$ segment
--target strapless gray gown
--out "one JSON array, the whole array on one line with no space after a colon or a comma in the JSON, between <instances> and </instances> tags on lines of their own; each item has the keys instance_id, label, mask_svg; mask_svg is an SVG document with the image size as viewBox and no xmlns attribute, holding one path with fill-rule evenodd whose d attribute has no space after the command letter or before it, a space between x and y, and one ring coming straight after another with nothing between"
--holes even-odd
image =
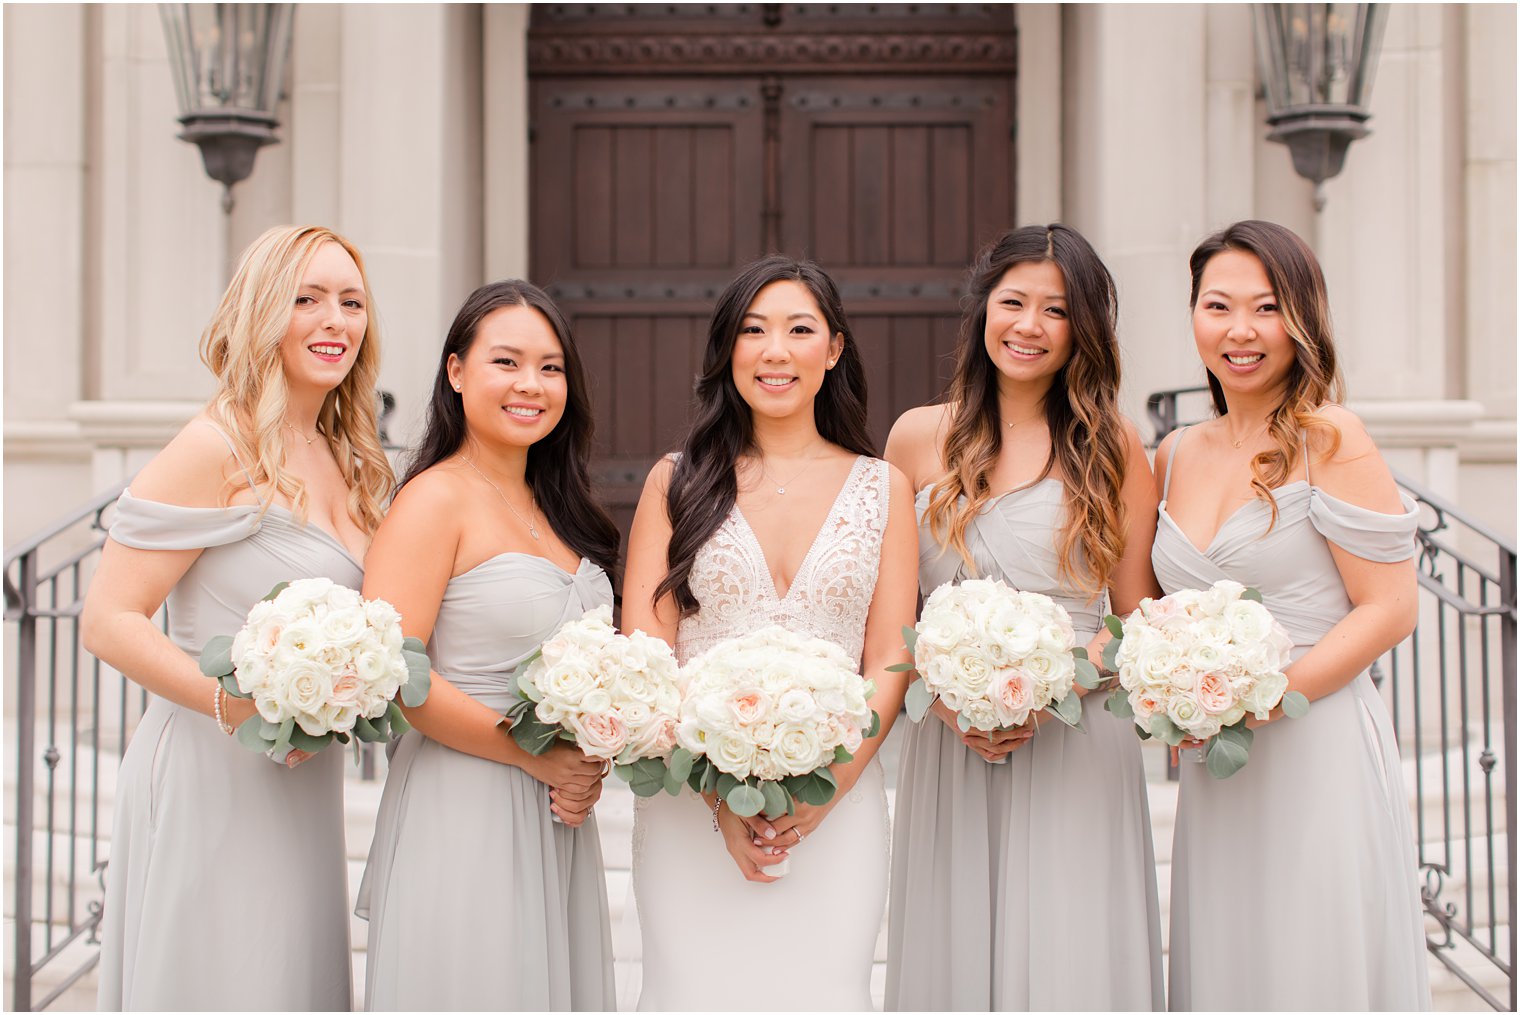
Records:
<instances>
[{"instance_id":1,"label":"strapless gray gown","mask_svg":"<svg viewBox=\"0 0 1520 1015\"><path fill-rule=\"evenodd\" d=\"M1103 710L1101 692L1083 699L1085 735L1052 721L1041 726L1034 740L994 766L976 755L935 715L908 725L897 788L891 880L886 999L887 1010L1158 1010L1163 1008L1159 906L1140 742L1129 724ZM1048 480L995 498L966 532L979 577L999 577L1015 588L1048 595L1070 612L1079 645L1088 642L1100 626L1103 605L1061 585L1054 542L1064 515L1064 488L1058 480ZM920 525L920 585L924 594L963 575L959 554L941 551L925 524ZM932 488L924 489L915 502L921 519Z\"/></svg>"},{"instance_id":2,"label":"strapless gray gown","mask_svg":"<svg viewBox=\"0 0 1520 1015\"><path fill-rule=\"evenodd\" d=\"M118 773L103 922L98 1001L101 1010L349 1010L352 1002L343 797L343 750L328 749L293 770L276 764L221 733L211 718L154 696L128 747ZM336 539L318 527L298 524L284 508L271 506L260 520L257 507L190 508L137 499L127 490L119 500L110 538L130 548L203 551L168 596L170 638L193 657L213 635L236 633L250 608L280 581L321 576L357 590L362 584L362 568ZM206 680L208 704L214 686Z\"/></svg>"},{"instance_id":3,"label":"strapless gray gown","mask_svg":"<svg viewBox=\"0 0 1520 1015\"><path fill-rule=\"evenodd\" d=\"M1306 718L1280 720L1256 731L1248 765L1228 780L1216 780L1184 751L1173 847L1169 989L1172 1010L1411 1010L1431 1007L1416 855L1399 756L1387 708L1367 672L1339 690L1313 702ZM1155 573L1167 593L1228 578L1259 589L1267 606L1292 637L1296 661L1352 609L1328 545L1333 542L1354 555L1384 563L1412 557L1418 509L1406 495L1403 515L1381 514L1335 498L1304 479L1274 490L1280 518L1269 532L1270 506L1254 498L1226 520L1206 550L1198 551L1163 509L1152 553Z\"/></svg>"},{"instance_id":4,"label":"strapless gray gown","mask_svg":"<svg viewBox=\"0 0 1520 1015\"><path fill-rule=\"evenodd\" d=\"M356 912L370 921L365 998L370 1010L606 1010L615 1008L610 921L595 813L576 830L552 820L548 788L518 768L459 753L412 730L403 737L391 761ZM513 701L509 673L563 623L613 599L608 577L584 558L574 576L542 557L506 552L449 581L428 646L434 671L488 707L503 712Z\"/></svg>"}]
</instances>

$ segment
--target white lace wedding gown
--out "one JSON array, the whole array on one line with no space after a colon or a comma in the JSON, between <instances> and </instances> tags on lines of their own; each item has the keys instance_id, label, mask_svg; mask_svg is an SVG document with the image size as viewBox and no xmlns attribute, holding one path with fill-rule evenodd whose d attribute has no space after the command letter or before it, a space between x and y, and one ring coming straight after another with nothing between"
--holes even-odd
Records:
<instances>
[{"instance_id":1,"label":"white lace wedding gown","mask_svg":"<svg viewBox=\"0 0 1520 1015\"><path fill-rule=\"evenodd\" d=\"M872 1006L869 979L887 891L889 832L882 768L875 759L803 844L791 851L789 874L769 885L745 880L712 825L712 816L703 799L686 787L678 798L664 795L638 800L633 834L632 877L641 929L643 982L639 1010L869 1010ZM759 542L736 506L696 557L689 582L701 608L679 624L675 652L682 663L725 639L771 624L835 641L859 664L867 615L876 584L890 488L888 465L878 460L858 457L786 595L777 595Z\"/></svg>"}]
</instances>

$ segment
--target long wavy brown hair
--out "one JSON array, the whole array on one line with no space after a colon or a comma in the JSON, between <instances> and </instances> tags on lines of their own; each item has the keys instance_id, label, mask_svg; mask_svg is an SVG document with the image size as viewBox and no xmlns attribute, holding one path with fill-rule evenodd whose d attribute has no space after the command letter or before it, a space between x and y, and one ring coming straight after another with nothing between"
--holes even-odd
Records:
<instances>
[{"instance_id":1,"label":"long wavy brown hair","mask_svg":"<svg viewBox=\"0 0 1520 1015\"><path fill-rule=\"evenodd\" d=\"M231 440L267 508L273 491L288 497L296 517L304 523L307 504L305 484L286 470L284 429L288 392L280 349L307 266L322 243L336 242L352 257L364 281L367 327L353 366L341 383L326 396L318 414L317 431L329 446L348 486L347 509L352 520L366 533L373 534L381 522L382 508L394 485L394 475L379 440L376 391L380 352L377 316L361 254L350 242L328 229L316 226L277 226L266 231L249 246L200 341L200 356L219 384L206 410ZM239 472L228 482L227 497L246 482Z\"/></svg>"},{"instance_id":2,"label":"long wavy brown hair","mask_svg":"<svg viewBox=\"0 0 1520 1015\"><path fill-rule=\"evenodd\" d=\"M1341 434L1334 424L1317 413L1320 406L1344 400L1344 382L1337 362L1325 280L1319 262L1307 244L1294 232L1278 224L1260 220L1246 220L1235 223L1203 240L1190 256L1191 285L1190 307L1196 308L1203 272L1212 258L1228 250L1255 255L1266 272L1287 333L1295 345L1296 356L1288 372L1283 399L1269 417L1267 431L1274 448L1255 455L1251 463L1251 486L1256 497L1268 503L1271 511L1270 529L1279 517L1273 489L1284 484L1295 471L1307 435L1321 437L1326 454L1333 455L1340 446ZM1224 392L1211 369L1206 376L1217 416L1228 414Z\"/></svg>"},{"instance_id":3,"label":"long wavy brown hair","mask_svg":"<svg viewBox=\"0 0 1520 1015\"><path fill-rule=\"evenodd\" d=\"M1058 467L1066 492L1066 518L1057 540L1061 579L1094 598L1104 590L1123 553L1126 519L1121 493L1125 475L1126 437L1117 401L1121 373L1117 337L1117 295L1112 276L1084 237L1067 226L1054 224L1009 230L982 250L972 266L958 343L956 369L946 395L952 417L940 450L947 474L936 484L926 514L931 532L943 548L956 550L971 573L975 568L964 537L971 522L991 497L989 477L997 462L1003 437L998 398L1000 374L986 351L987 304L993 290L1009 269L1018 264L1048 262L1057 266L1064 278L1072 349L1070 357L1054 378L1043 405L1052 445L1040 479Z\"/></svg>"}]
</instances>

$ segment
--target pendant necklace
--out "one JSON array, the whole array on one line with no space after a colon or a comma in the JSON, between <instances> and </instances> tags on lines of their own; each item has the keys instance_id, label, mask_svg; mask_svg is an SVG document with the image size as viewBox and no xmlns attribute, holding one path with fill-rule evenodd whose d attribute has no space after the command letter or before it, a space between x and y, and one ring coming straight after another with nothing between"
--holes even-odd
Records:
<instances>
[{"instance_id":1,"label":"pendant necklace","mask_svg":"<svg viewBox=\"0 0 1520 1015\"><path fill-rule=\"evenodd\" d=\"M467 458L462 455L459 457L474 471L495 490L502 501L519 521L526 526L532 538L537 541L541 538L534 522L524 517L511 503L497 484L487 477Z\"/></svg>"}]
</instances>

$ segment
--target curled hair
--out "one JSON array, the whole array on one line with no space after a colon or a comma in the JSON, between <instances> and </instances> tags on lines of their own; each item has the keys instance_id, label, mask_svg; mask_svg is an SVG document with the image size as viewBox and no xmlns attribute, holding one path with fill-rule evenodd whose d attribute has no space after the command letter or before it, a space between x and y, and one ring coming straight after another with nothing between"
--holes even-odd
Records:
<instances>
[{"instance_id":1,"label":"curled hair","mask_svg":"<svg viewBox=\"0 0 1520 1015\"><path fill-rule=\"evenodd\" d=\"M252 486L285 495L298 519L305 522L307 502L305 483L286 470L284 429L289 396L281 352L303 276L316 251L325 243L337 243L352 257L363 281L368 324L351 369L337 387L326 395L317 415L317 431L332 451L348 488L347 511L365 533L374 534L395 480L378 434L376 385L379 372L380 343L377 315L361 255L350 242L326 228L314 226L278 226L265 231L244 252L234 275L200 341L200 357L217 379L217 390L207 406L208 415L221 426L249 471ZM239 472L228 484L228 495L247 482Z\"/></svg>"},{"instance_id":2,"label":"curled hair","mask_svg":"<svg viewBox=\"0 0 1520 1015\"><path fill-rule=\"evenodd\" d=\"M1211 259L1227 250L1253 254L1264 267L1287 333L1295 347L1295 356L1287 375L1283 399L1269 416L1267 431L1274 447L1253 457L1251 486L1256 497L1266 502L1271 509L1270 529L1279 515L1271 490L1285 483L1293 471L1306 435L1314 434L1321 438L1328 453L1333 455L1340 445L1340 431L1316 411L1326 403L1339 403L1344 398L1344 385L1335 353L1327 292L1322 270L1312 250L1297 234L1277 223L1245 219L1204 239L1190 256L1190 307L1196 308L1204 270ZM1222 387L1211 369L1206 375L1216 416L1224 416L1229 412Z\"/></svg>"},{"instance_id":3,"label":"curled hair","mask_svg":"<svg viewBox=\"0 0 1520 1015\"><path fill-rule=\"evenodd\" d=\"M474 344L480 324L489 314L504 308L523 307L539 313L550 325L563 352L567 394L564 414L551 432L528 449L525 477L534 498L557 536L571 549L601 567L616 582L620 536L615 523L593 495L589 469L594 429L585 370L566 318L551 298L538 287L520 279L483 284L466 298L448 330L425 415L423 438L409 459L401 485L459 451L469 433L462 398L449 381L448 365L451 355L463 360Z\"/></svg>"},{"instance_id":4,"label":"curled hair","mask_svg":"<svg viewBox=\"0 0 1520 1015\"><path fill-rule=\"evenodd\" d=\"M948 475L936 485L925 516L940 547L955 549L970 571L974 566L965 537L970 524L991 496L989 477L997 461L1004 435L998 400L1000 373L986 350L987 304L994 289L1011 267L1025 263L1053 263L1061 272L1065 286L1072 354L1053 379L1043 404L1052 447L1040 479L1058 466L1066 494L1066 518L1056 542L1061 578L1095 597L1105 588L1123 553L1126 519L1121 494L1125 473L1127 439L1117 403L1120 369L1116 331L1117 299L1113 278L1088 242L1076 231L1059 224L1010 229L983 249L972 266L960 331L955 372L948 391L951 418L940 452Z\"/></svg>"},{"instance_id":5,"label":"curled hair","mask_svg":"<svg viewBox=\"0 0 1520 1015\"><path fill-rule=\"evenodd\" d=\"M656 589L655 600L672 594L682 616L695 612L699 605L688 581L697 552L728 516L737 498L736 461L754 450L753 423L750 409L733 382L731 362L743 318L762 288L774 282L790 280L803 285L814 298L832 336L843 336L842 350L814 400L814 422L822 438L853 453L875 457L876 451L867 431L866 374L834 282L816 263L773 254L745 267L720 295L711 318L702 369L695 391L696 415L684 439L667 491L667 511L672 530L667 552L667 572Z\"/></svg>"}]
</instances>

